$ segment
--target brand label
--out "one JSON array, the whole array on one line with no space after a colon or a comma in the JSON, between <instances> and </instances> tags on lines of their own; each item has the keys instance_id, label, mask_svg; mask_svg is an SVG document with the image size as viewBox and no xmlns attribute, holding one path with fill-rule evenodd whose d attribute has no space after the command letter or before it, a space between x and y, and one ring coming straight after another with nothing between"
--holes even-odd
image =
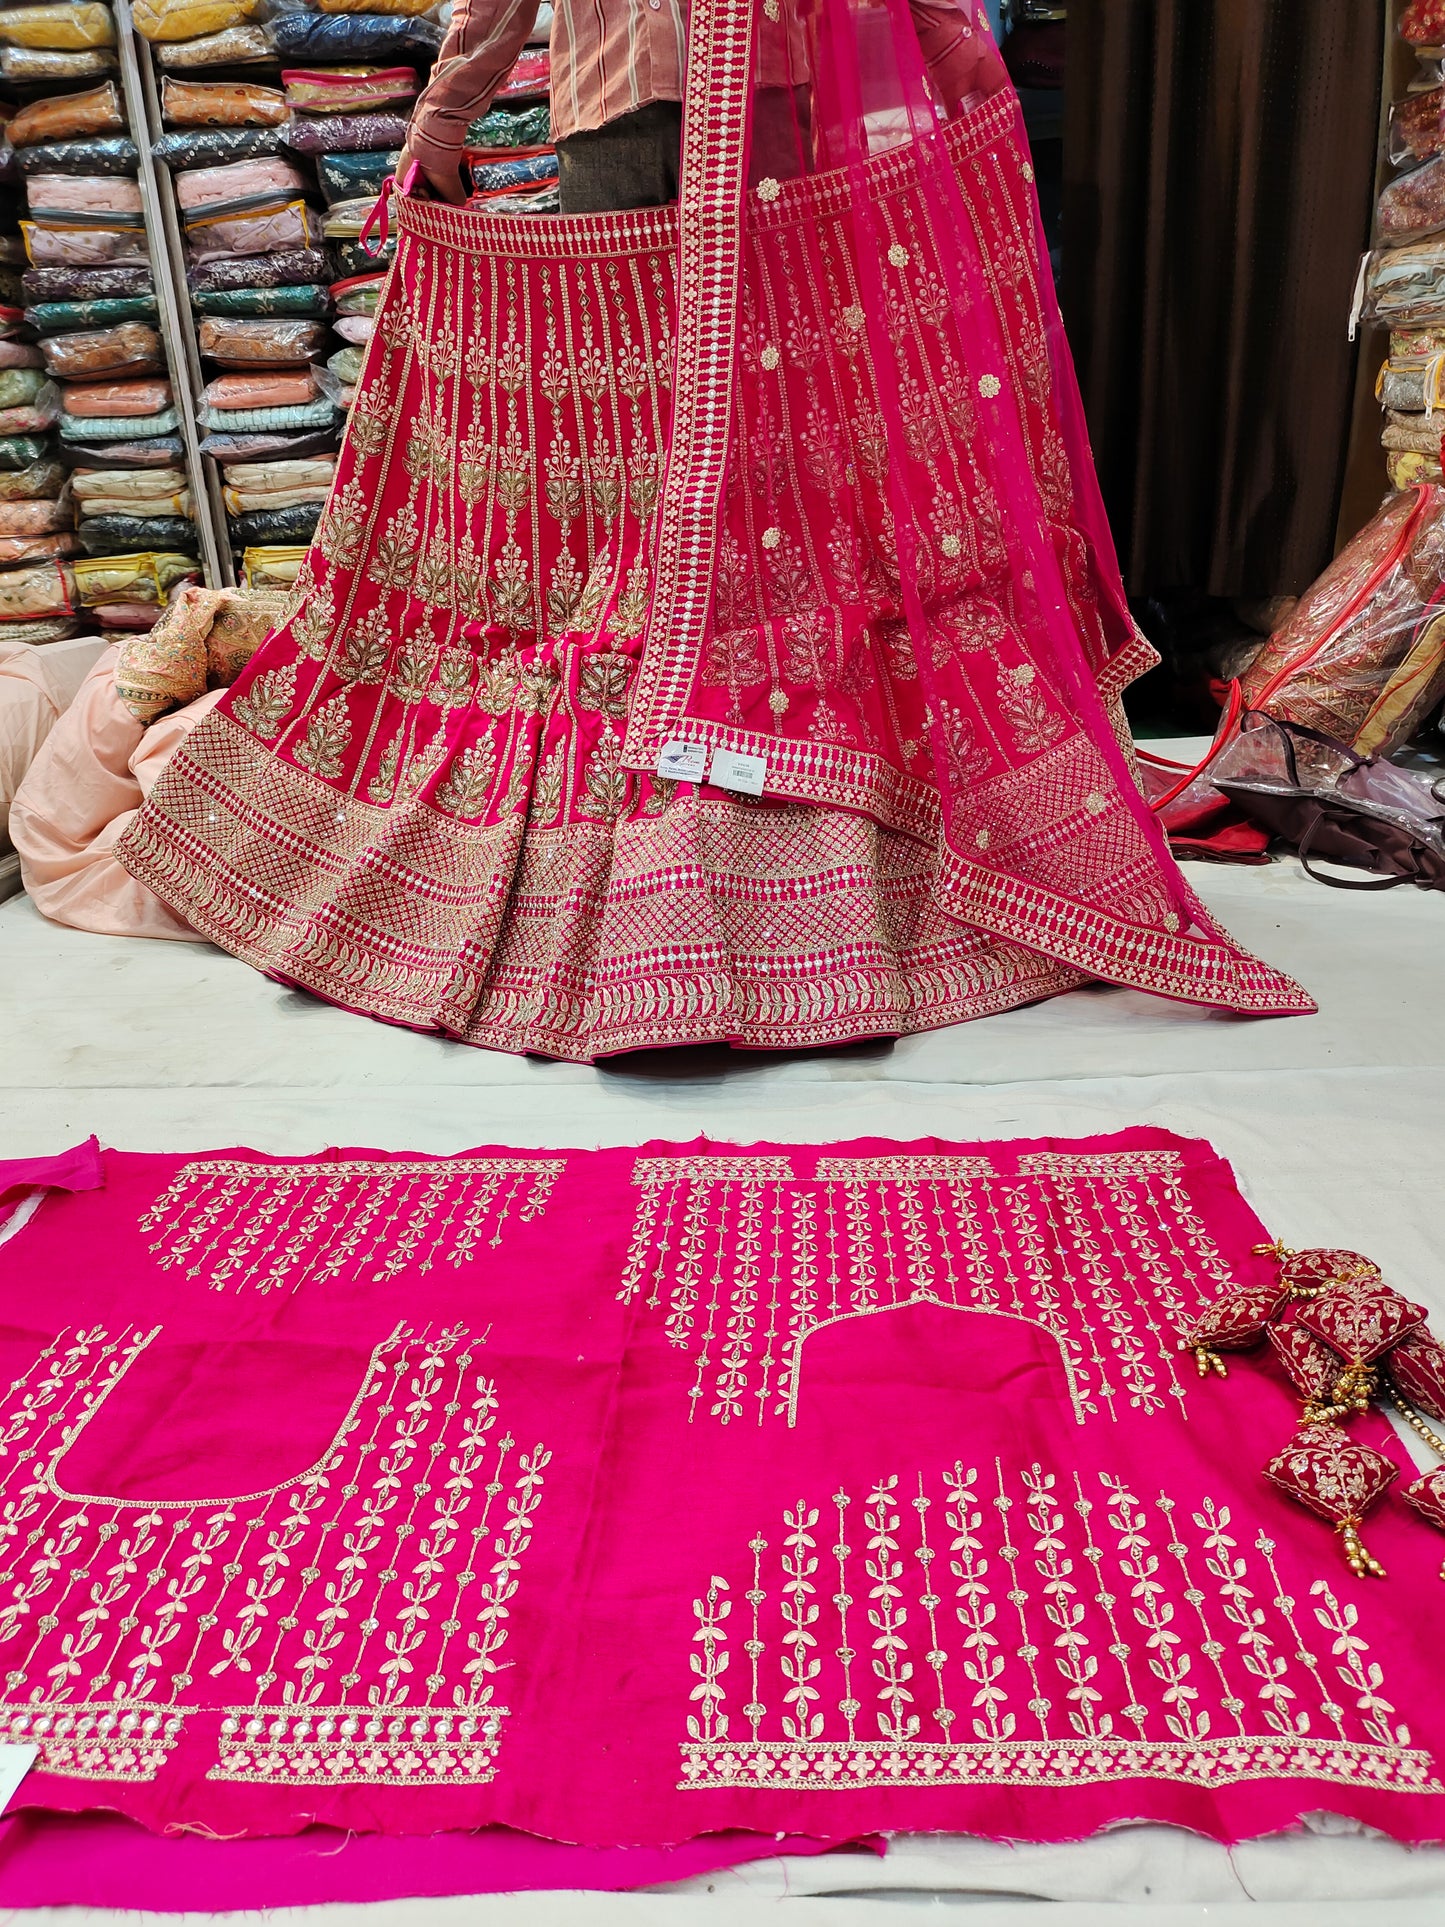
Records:
<instances>
[{"instance_id":1,"label":"brand label","mask_svg":"<svg viewBox=\"0 0 1445 1927\"><path fill-rule=\"evenodd\" d=\"M713 751L709 780L715 785L739 793L755 796L762 796L767 772L767 758L718 747Z\"/></svg>"},{"instance_id":2,"label":"brand label","mask_svg":"<svg viewBox=\"0 0 1445 1927\"><path fill-rule=\"evenodd\" d=\"M663 779L701 782L705 778L707 763L707 745L674 740L664 744L659 751L657 761L657 775Z\"/></svg>"}]
</instances>

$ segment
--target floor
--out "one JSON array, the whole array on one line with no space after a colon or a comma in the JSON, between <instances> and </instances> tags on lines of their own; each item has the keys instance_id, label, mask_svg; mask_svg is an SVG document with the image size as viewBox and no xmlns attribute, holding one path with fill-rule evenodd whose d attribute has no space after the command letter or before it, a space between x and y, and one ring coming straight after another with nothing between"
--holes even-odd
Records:
<instances>
[{"instance_id":1,"label":"floor","mask_svg":"<svg viewBox=\"0 0 1445 1927\"><path fill-rule=\"evenodd\" d=\"M1233 1161L1244 1190L1271 1228L1290 1242L1355 1245L1379 1259L1394 1282L1445 1316L1439 1208L1445 1133L1445 895L1331 892L1286 860L1258 870L1192 866L1191 881L1238 939L1303 980L1321 1004L1317 1017L1246 1021L1104 988L933 1035L827 1053L769 1056L714 1050L660 1053L595 1069L497 1056L371 1023L275 986L208 946L127 942L47 926L22 896L0 905L0 1157L57 1150L90 1134L134 1151L237 1147L302 1154L328 1144L450 1152L481 1143L596 1146L695 1136L823 1142L862 1134L960 1139L1101 1132L1145 1121L1208 1138ZM1405 1851L1386 1841L1340 1834L1322 1820L1313 1834L1225 1849L1163 1828L1133 1828L1077 1844L1034 1849L941 1838L900 1839L884 1859L776 1860L656 1896L523 1897L484 1903L497 1927L638 1927L696 1919L701 1927L755 1919L763 1901L789 1898L789 1920L868 1927L952 1900L973 1902L973 1927L1004 1920L1022 1927L1046 1900L1051 1927L1094 1927L1111 1899L1147 1905L1149 1923L1200 1927L1233 1902L1270 1927L1357 1920L1361 1898L1380 1900L1388 1927L1441 1920L1445 1849ZM476 1918L476 1901L312 1910L307 1927L361 1917L439 1927Z\"/></svg>"}]
</instances>

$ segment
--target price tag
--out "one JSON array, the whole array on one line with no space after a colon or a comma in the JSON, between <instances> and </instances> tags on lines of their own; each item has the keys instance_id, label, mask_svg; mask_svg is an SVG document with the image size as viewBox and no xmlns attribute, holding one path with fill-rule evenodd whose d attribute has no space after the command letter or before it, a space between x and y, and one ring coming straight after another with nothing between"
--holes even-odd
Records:
<instances>
[{"instance_id":1,"label":"price tag","mask_svg":"<svg viewBox=\"0 0 1445 1927\"><path fill-rule=\"evenodd\" d=\"M713 751L709 780L716 786L751 796L762 796L767 772L767 758L718 747Z\"/></svg>"},{"instance_id":2,"label":"price tag","mask_svg":"<svg viewBox=\"0 0 1445 1927\"><path fill-rule=\"evenodd\" d=\"M707 763L707 745L674 740L663 744L657 757L657 775L664 779L700 782L705 778Z\"/></svg>"}]
</instances>

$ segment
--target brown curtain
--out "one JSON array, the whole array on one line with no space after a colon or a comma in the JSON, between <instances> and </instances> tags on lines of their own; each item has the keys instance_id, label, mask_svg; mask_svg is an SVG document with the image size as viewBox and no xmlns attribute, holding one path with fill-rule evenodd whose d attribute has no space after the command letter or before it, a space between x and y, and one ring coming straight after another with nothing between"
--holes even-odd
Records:
<instances>
[{"instance_id":1,"label":"brown curtain","mask_svg":"<svg viewBox=\"0 0 1445 1927\"><path fill-rule=\"evenodd\" d=\"M1063 234L1064 306L1103 488L1131 595L1190 590L1230 598L1299 593L1331 558L1346 451L1355 367L1345 328L1359 256L1369 237L1378 123L1385 0L1070 0L1065 114Z\"/></svg>"}]
</instances>

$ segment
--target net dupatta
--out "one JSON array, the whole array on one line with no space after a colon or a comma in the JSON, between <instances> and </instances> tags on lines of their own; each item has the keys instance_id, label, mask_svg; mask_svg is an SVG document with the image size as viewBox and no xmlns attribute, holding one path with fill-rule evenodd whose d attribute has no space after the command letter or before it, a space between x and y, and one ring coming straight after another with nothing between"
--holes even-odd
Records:
<instances>
[{"instance_id":1,"label":"net dupatta","mask_svg":"<svg viewBox=\"0 0 1445 1927\"><path fill-rule=\"evenodd\" d=\"M1130 619L1093 471L1074 375L1047 267L1022 119L984 18L932 0L696 0L691 10L679 218L678 345L669 454L655 530L651 608L623 751L627 767L653 775L676 742L753 757L767 798L847 808L940 845L938 899L958 919L1109 980L1189 999L1266 1012L1313 1008L1298 986L1245 953L1212 923L1181 875L1139 790L1118 697L1155 658Z\"/></svg>"}]
</instances>

